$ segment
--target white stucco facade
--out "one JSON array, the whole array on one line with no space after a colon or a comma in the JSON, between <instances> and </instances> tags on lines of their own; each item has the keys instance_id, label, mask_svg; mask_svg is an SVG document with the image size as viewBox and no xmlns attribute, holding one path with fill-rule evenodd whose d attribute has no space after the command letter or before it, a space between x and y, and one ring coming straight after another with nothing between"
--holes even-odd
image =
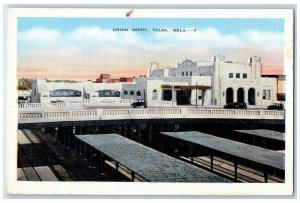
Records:
<instances>
[{"instance_id":1,"label":"white stucco facade","mask_svg":"<svg viewBox=\"0 0 300 203\"><path fill-rule=\"evenodd\" d=\"M32 84L31 103L48 103L62 101L62 102L71 101L80 101L84 99L102 99L119 98L120 100L121 95L122 83L94 83L90 81L78 82L50 82L43 79L33 80Z\"/></svg>"},{"instance_id":2,"label":"white stucco facade","mask_svg":"<svg viewBox=\"0 0 300 203\"><path fill-rule=\"evenodd\" d=\"M69 83L65 82L64 83L58 82L49 82L44 79L40 79L38 80L34 80L31 82L32 84L31 103L50 103L56 101L58 101L81 100L85 98L84 91L84 82ZM74 94L74 96L66 97L62 94L52 94L58 92L61 90L61 91L66 90L71 90L79 94Z\"/></svg>"},{"instance_id":3,"label":"white stucco facade","mask_svg":"<svg viewBox=\"0 0 300 203\"><path fill-rule=\"evenodd\" d=\"M216 106L223 106L228 103L235 102L243 102L251 106L265 107L277 101L276 99L277 87L277 77L261 77L261 60L258 56L250 57L247 63L226 61L224 56L218 55L211 61L192 61L187 59L180 63L177 63L174 67L160 68L159 63L155 62L150 63L148 73L148 77L135 78L132 83L102 83L82 82L73 83L65 82L48 82L45 80L33 80L32 87L31 102L36 102L47 103L59 100L60 101L91 99L117 99L144 100L150 105L162 104L179 105ZM65 94L70 97L59 97ZM64 90L70 90L69 92Z\"/></svg>"},{"instance_id":4,"label":"white stucco facade","mask_svg":"<svg viewBox=\"0 0 300 203\"><path fill-rule=\"evenodd\" d=\"M276 102L277 84L277 77L261 77L261 59L255 56L249 58L249 62L245 63L226 61L224 56L216 55L211 62L207 61L202 61L194 62L190 60L186 60L176 65L176 67L160 69L158 63L154 62L150 64L148 81L152 79L164 81L170 85L177 85L172 83L174 81L181 82L190 87L184 87L188 92L190 99L189 104L194 105L206 105L222 106L228 103L235 102L244 102L249 105L264 107ZM140 78L139 82L146 79ZM199 91L196 93L196 88Z\"/></svg>"},{"instance_id":5,"label":"white stucco facade","mask_svg":"<svg viewBox=\"0 0 300 203\"><path fill-rule=\"evenodd\" d=\"M244 64L239 62L226 62L224 56L219 55L214 58L214 72L212 76L213 83L212 84L212 101L214 105L224 105L230 102L244 102L250 105L260 106L264 107L276 102L277 84L277 78L261 77L261 58L254 56L255 57L250 57L248 63Z\"/></svg>"}]
</instances>

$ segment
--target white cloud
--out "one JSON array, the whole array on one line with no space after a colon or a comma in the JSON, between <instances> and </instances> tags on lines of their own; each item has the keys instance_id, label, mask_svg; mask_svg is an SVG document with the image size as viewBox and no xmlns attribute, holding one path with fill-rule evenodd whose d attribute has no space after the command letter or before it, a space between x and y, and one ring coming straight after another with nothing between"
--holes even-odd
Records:
<instances>
[{"instance_id":1,"label":"white cloud","mask_svg":"<svg viewBox=\"0 0 300 203\"><path fill-rule=\"evenodd\" d=\"M237 36L233 35L224 35L217 30L218 29L208 27L208 28L203 29L199 29L195 32L190 31L188 32L179 33L175 32L170 28L169 27L169 32L159 33L155 33L154 35L154 39L158 40L162 43L169 43L171 42L175 44L182 45L194 45L223 47L230 46L228 47L237 46L241 46L243 43ZM185 28L185 30L192 30L192 28Z\"/></svg>"},{"instance_id":2,"label":"white cloud","mask_svg":"<svg viewBox=\"0 0 300 203\"><path fill-rule=\"evenodd\" d=\"M21 32L20 33L18 36L18 40L23 41L41 40L51 40L56 39L60 37L60 32L54 29L50 30L49 29L41 28L37 27L39 28L34 28L30 30Z\"/></svg>"},{"instance_id":3,"label":"white cloud","mask_svg":"<svg viewBox=\"0 0 300 203\"><path fill-rule=\"evenodd\" d=\"M267 31L249 30L245 32L244 32L242 36L246 42L250 43L248 44L261 45L267 45L278 46L282 46L284 42L284 34L282 33Z\"/></svg>"},{"instance_id":4,"label":"white cloud","mask_svg":"<svg viewBox=\"0 0 300 203\"><path fill-rule=\"evenodd\" d=\"M47 29L39 27L18 33L18 42L24 45L28 46L32 46L33 48L38 47L53 47L62 46L65 42L65 40L63 36L60 32L60 31L53 29Z\"/></svg>"},{"instance_id":5,"label":"white cloud","mask_svg":"<svg viewBox=\"0 0 300 203\"><path fill-rule=\"evenodd\" d=\"M98 27L81 27L68 34L73 43L78 43L83 46L86 47L100 47L115 47L119 47L134 46L139 44L143 44L145 43L139 35L138 35L134 32L128 31L130 32L117 32L110 29L102 29Z\"/></svg>"}]
</instances>

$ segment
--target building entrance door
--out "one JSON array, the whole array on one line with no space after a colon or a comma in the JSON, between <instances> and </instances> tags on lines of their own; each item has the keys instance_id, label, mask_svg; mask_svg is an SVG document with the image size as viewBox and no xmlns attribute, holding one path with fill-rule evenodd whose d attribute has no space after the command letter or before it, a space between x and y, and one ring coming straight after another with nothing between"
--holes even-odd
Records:
<instances>
[{"instance_id":1,"label":"building entrance door","mask_svg":"<svg viewBox=\"0 0 300 203\"><path fill-rule=\"evenodd\" d=\"M233 89L231 88L227 88L226 93L226 104L228 104L233 102Z\"/></svg>"},{"instance_id":2,"label":"building entrance door","mask_svg":"<svg viewBox=\"0 0 300 203\"><path fill-rule=\"evenodd\" d=\"M248 104L251 105L255 105L256 104L255 99L255 89L254 88L250 88L248 91Z\"/></svg>"},{"instance_id":3,"label":"building entrance door","mask_svg":"<svg viewBox=\"0 0 300 203\"><path fill-rule=\"evenodd\" d=\"M163 97L162 95L163 100L167 101L171 101L172 99L172 90L166 89L164 90L163 91Z\"/></svg>"},{"instance_id":4,"label":"building entrance door","mask_svg":"<svg viewBox=\"0 0 300 203\"><path fill-rule=\"evenodd\" d=\"M177 105L190 105L191 103L191 90L178 90L177 89L176 94Z\"/></svg>"}]
</instances>

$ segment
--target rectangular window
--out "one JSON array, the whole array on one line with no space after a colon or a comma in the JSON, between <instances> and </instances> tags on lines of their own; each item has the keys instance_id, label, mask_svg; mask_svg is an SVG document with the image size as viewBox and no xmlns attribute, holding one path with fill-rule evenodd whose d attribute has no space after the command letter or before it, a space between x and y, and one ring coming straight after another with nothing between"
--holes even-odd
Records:
<instances>
[{"instance_id":1,"label":"rectangular window","mask_svg":"<svg viewBox=\"0 0 300 203\"><path fill-rule=\"evenodd\" d=\"M269 90L267 90L266 95L266 100L270 100L271 98L271 91Z\"/></svg>"},{"instance_id":2,"label":"rectangular window","mask_svg":"<svg viewBox=\"0 0 300 203\"><path fill-rule=\"evenodd\" d=\"M229 78L233 78L233 73L229 73Z\"/></svg>"},{"instance_id":3,"label":"rectangular window","mask_svg":"<svg viewBox=\"0 0 300 203\"><path fill-rule=\"evenodd\" d=\"M190 71L190 76L192 76L192 71Z\"/></svg>"},{"instance_id":4,"label":"rectangular window","mask_svg":"<svg viewBox=\"0 0 300 203\"><path fill-rule=\"evenodd\" d=\"M236 73L236 78L240 78L240 73Z\"/></svg>"},{"instance_id":5,"label":"rectangular window","mask_svg":"<svg viewBox=\"0 0 300 203\"><path fill-rule=\"evenodd\" d=\"M263 100L266 100L266 90L263 90L262 95Z\"/></svg>"},{"instance_id":6,"label":"rectangular window","mask_svg":"<svg viewBox=\"0 0 300 203\"><path fill-rule=\"evenodd\" d=\"M182 72L182 76L184 76L184 72Z\"/></svg>"},{"instance_id":7,"label":"rectangular window","mask_svg":"<svg viewBox=\"0 0 300 203\"><path fill-rule=\"evenodd\" d=\"M243 78L247 78L247 73L243 73Z\"/></svg>"},{"instance_id":8,"label":"rectangular window","mask_svg":"<svg viewBox=\"0 0 300 203\"><path fill-rule=\"evenodd\" d=\"M188 71L186 71L186 76L188 76Z\"/></svg>"}]
</instances>

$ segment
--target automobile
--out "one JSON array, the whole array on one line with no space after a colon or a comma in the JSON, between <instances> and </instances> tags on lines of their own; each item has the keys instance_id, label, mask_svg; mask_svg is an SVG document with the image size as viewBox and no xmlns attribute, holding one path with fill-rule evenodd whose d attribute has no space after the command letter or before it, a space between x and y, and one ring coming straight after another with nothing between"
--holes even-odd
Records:
<instances>
[{"instance_id":1,"label":"automobile","mask_svg":"<svg viewBox=\"0 0 300 203\"><path fill-rule=\"evenodd\" d=\"M133 108L140 108L138 107L143 108L147 108L147 106L146 102L140 101L139 101L132 103L130 106Z\"/></svg>"},{"instance_id":2,"label":"automobile","mask_svg":"<svg viewBox=\"0 0 300 203\"><path fill-rule=\"evenodd\" d=\"M51 101L51 103L64 103L64 101L60 100L54 100L56 101Z\"/></svg>"},{"instance_id":3,"label":"automobile","mask_svg":"<svg viewBox=\"0 0 300 203\"><path fill-rule=\"evenodd\" d=\"M283 110L284 109L284 105L280 103L275 103L273 104L268 106L267 109L270 110Z\"/></svg>"},{"instance_id":4,"label":"automobile","mask_svg":"<svg viewBox=\"0 0 300 203\"><path fill-rule=\"evenodd\" d=\"M247 104L246 103L236 102L232 102L234 103L229 103L224 106L225 109L247 109Z\"/></svg>"}]
</instances>

